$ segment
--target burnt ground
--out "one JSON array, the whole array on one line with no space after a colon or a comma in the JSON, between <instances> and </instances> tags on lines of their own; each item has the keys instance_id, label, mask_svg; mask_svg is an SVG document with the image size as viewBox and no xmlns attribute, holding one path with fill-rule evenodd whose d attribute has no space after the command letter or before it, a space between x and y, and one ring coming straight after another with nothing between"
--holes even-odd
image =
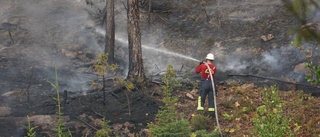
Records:
<instances>
[{"instance_id":1,"label":"burnt ground","mask_svg":"<svg viewBox=\"0 0 320 137\"><path fill-rule=\"evenodd\" d=\"M141 92L133 91L129 93L132 111L132 116L128 115L127 101L124 90L117 90L106 94L107 101L104 107L102 101L103 93L90 88L91 81L98 79L90 66L98 53L103 51L104 37L98 30L101 26L101 21L97 22L77 1L68 2L63 0L47 1L31 0L27 3L21 0L14 0L10 1L0 1L0 100L0 137L14 136L21 137L25 132L22 125L26 125L26 116L29 115L32 124L37 126L38 136L51 136L56 120L55 91L47 81L54 81L54 69L57 68L62 97L66 102L62 101L65 121L76 136L82 136L91 135L98 126L102 116L108 118L115 135L124 136L131 136L133 132L142 136L146 130L139 131L146 127L147 123L153 120L155 114L161 104L154 96L149 96L154 92L159 92L159 85L149 85ZM229 77L228 74L246 74L277 78L282 80L296 82L306 82L304 76L309 72L303 67L305 62L309 62L305 54L290 45L292 39L285 34L289 29L297 25L296 19L282 7L280 2L275 0L253 0L239 1L235 0L227 1L218 0L214 1L202 0L201 4L192 0L184 1L154 0L151 21L151 30L146 29L147 24L145 11L142 12L142 42L154 48L171 51L201 59L209 52L215 53L218 72L216 76L217 81L234 80L238 82L251 80L257 83L272 85L275 80L241 77ZM146 72L151 76L163 72L168 64L172 64L175 69L180 71L183 80L197 78L191 74L198 63L167 55L160 52L146 51L144 55L144 63ZM192 90L186 89L176 92L180 99L178 105L180 111L185 113L187 118L190 119L195 109L196 101L185 98L185 93ZM117 40L116 51L122 69L126 69L126 51L120 34ZM220 96L222 104L232 106L240 97L234 95L237 87L228 87L226 95ZM126 13L121 2L117 0L118 4L117 15L117 27L121 34L125 32L123 24L127 22L120 17ZM251 123L244 120L244 126L231 135L245 135L250 132ZM221 122L226 131L240 121L235 118L232 122L228 121ZM274 35L274 39L264 42L260 37L268 34ZM318 51L313 48L315 59L319 58ZM308 90L307 92L319 92L317 88ZM26 101L28 91L30 95L30 101ZM64 95L64 89L68 94L66 98ZM309 111L297 112L302 114ZM228 114L235 110L228 110ZM306 123L306 127L311 125ZM314 131L310 129L304 131Z\"/></svg>"},{"instance_id":2,"label":"burnt ground","mask_svg":"<svg viewBox=\"0 0 320 137\"><path fill-rule=\"evenodd\" d=\"M77 95L69 93L65 101L62 97L63 115L67 127L73 132L73 136L92 136L95 130L100 128L99 124L103 116L107 118L113 134L112 136L119 136L123 137L130 136L147 136L149 132L147 127L147 123L154 122L154 116L161 105L161 91L158 84L150 84L143 90L129 92L131 111L129 116L125 92L124 90L108 90L114 93L107 92L106 97L107 97L106 106L103 106L103 96L102 92L93 91L85 95ZM219 91L217 95L219 123L224 136L233 137L254 136L254 120L257 108L262 105L264 99L262 96L264 89L252 83L240 83L234 81L229 83L222 83L218 84ZM29 103L24 93L17 91L9 93L3 94L0 98L2 102L9 100L15 101L14 105L5 107L1 107L0 128L1 137L5 137L9 136L20 137L25 134L26 117L28 115L33 126L37 126L37 136L51 136L55 133L53 130L57 120L56 111L56 103L53 99L54 93L46 95L39 95L31 97ZM291 119L290 128L295 129L294 134L298 136L315 136L320 134L319 127L320 119L319 115L320 109L319 105L320 101L319 97L314 97L300 91L293 90L281 91L279 95L283 104L283 114ZM174 91L173 95L179 99L175 105L179 113L183 113L184 117L191 122L196 113L198 90L190 88L185 86ZM208 132L217 131L217 125L215 119L207 118ZM66 97L63 91L61 96ZM207 102L204 107L207 109Z\"/></svg>"},{"instance_id":3,"label":"burnt ground","mask_svg":"<svg viewBox=\"0 0 320 137\"><path fill-rule=\"evenodd\" d=\"M146 128L147 124L153 120L156 113L162 103L152 98L145 91L145 93L133 91L127 93L130 101L131 115L129 115L129 111L127 103L127 99L125 94L125 90L119 89L112 92L106 92L106 98L105 107L103 104L103 92L94 91L85 95L76 95L71 92L61 92L62 99L61 104L63 108L63 116L67 126L72 132L74 136L92 136L92 134L96 129L100 129L99 123L103 117L110 121L109 124L112 129L114 135L125 136L130 136L134 133L141 134L145 134L142 129ZM26 123L27 116L29 116L33 126L37 126L37 135L42 136L52 136L55 123L56 122L57 102L53 99L56 95L53 90L52 94L42 95L35 95L31 92L30 100L28 102L26 92L16 91L1 95L0 100L2 102L14 101L16 103L6 104L2 104L1 110L0 135L2 137L10 137L8 136L21 137L26 132L23 127ZM146 91L155 91L156 89L146 89Z\"/></svg>"}]
</instances>

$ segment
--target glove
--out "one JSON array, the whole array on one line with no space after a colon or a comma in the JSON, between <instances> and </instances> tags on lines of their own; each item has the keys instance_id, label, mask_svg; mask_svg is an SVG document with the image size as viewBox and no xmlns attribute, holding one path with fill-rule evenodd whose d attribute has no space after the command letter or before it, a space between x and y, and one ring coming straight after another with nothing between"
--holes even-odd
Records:
<instances>
[{"instance_id":1,"label":"glove","mask_svg":"<svg viewBox=\"0 0 320 137\"><path fill-rule=\"evenodd\" d=\"M201 61L199 65L204 64L204 61Z\"/></svg>"}]
</instances>

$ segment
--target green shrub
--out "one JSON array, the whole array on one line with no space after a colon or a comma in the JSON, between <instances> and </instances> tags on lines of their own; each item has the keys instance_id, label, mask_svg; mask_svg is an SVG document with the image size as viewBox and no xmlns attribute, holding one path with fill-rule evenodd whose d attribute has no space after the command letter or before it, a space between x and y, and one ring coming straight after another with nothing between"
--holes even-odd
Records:
<instances>
[{"instance_id":1,"label":"green shrub","mask_svg":"<svg viewBox=\"0 0 320 137\"><path fill-rule=\"evenodd\" d=\"M194 133L192 133L191 137L219 137L219 132L217 131L213 131L212 133L208 133L207 130L198 130Z\"/></svg>"},{"instance_id":2,"label":"green shrub","mask_svg":"<svg viewBox=\"0 0 320 137\"><path fill-rule=\"evenodd\" d=\"M118 67L118 65L116 64L108 64L108 54L100 53L99 55L98 53L98 58L96 62L94 64L94 69L97 74L102 77L103 77L110 71L115 71Z\"/></svg>"},{"instance_id":3,"label":"green shrub","mask_svg":"<svg viewBox=\"0 0 320 137\"><path fill-rule=\"evenodd\" d=\"M209 121L206 116L202 115L196 115L193 117L192 118L191 124L193 128L193 130L208 130L210 128Z\"/></svg>"},{"instance_id":4,"label":"green shrub","mask_svg":"<svg viewBox=\"0 0 320 137\"><path fill-rule=\"evenodd\" d=\"M103 121L101 124L102 129L96 131L94 137L109 137L111 133L112 130L110 128L108 124L109 121L105 119L101 120Z\"/></svg>"},{"instance_id":5,"label":"green shrub","mask_svg":"<svg viewBox=\"0 0 320 137\"><path fill-rule=\"evenodd\" d=\"M162 137L186 137L190 135L189 122L185 119L181 118L183 119L176 120L163 125L161 125L149 124L151 134L153 135L151 136Z\"/></svg>"},{"instance_id":6,"label":"green shrub","mask_svg":"<svg viewBox=\"0 0 320 137\"><path fill-rule=\"evenodd\" d=\"M278 92L278 91L275 86L273 86L269 88L265 88L263 94L262 99L263 97L263 105L259 106L256 113L254 120L254 125L255 133L257 136L264 137L278 137L293 136L293 131L289 128L290 124L290 120L286 117L284 115L282 112L282 106Z\"/></svg>"},{"instance_id":7,"label":"green shrub","mask_svg":"<svg viewBox=\"0 0 320 137\"><path fill-rule=\"evenodd\" d=\"M165 105L161 107L161 108L156 115L156 123L149 123L148 126L150 128L151 136L162 137L185 137L190 135L189 121L183 118L183 116L182 115L179 119L177 111L174 105L178 100L178 98L174 97L172 97L172 93L171 93L174 89L175 88L179 86L179 85L178 81L173 77L175 77L175 73L173 67L169 65L166 70L166 74L165 75L162 79L163 85L162 84L163 96L164 96L162 100L165 104Z\"/></svg>"},{"instance_id":8,"label":"green shrub","mask_svg":"<svg viewBox=\"0 0 320 137\"><path fill-rule=\"evenodd\" d=\"M100 53L99 55L98 53L98 58L94 63L94 69L97 74L102 77L102 86L101 90L103 93L103 104L105 107L106 103L106 93L105 89L106 85L105 86L106 81L105 76L106 78L107 73L111 71L115 71L118 67L118 65L116 64L109 64L108 61L108 54L106 53ZM92 82L91 86L94 88L96 88L100 85L93 81Z\"/></svg>"},{"instance_id":9,"label":"green shrub","mask_svg":"<svg viewBox=\"0 0 320 137\"><path fill-rule=\"evenodd\" d=\"M172 97L172 91L176 88L180 86L180 84L176 78L175 80L175 72L172 66L170 65L169 64L166 70L166 74L163 76L162 81L164 83L161 87L163 92L163 97L164 95L163 101L166 105L171 106L173 106L178 100L178 98L174 97Z\"/></svg>"}]
</instances>

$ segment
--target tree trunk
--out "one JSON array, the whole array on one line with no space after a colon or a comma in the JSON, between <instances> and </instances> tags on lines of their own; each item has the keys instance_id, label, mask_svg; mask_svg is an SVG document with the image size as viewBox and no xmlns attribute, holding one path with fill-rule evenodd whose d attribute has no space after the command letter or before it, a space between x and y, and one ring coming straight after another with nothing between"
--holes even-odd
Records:
<instances>
[{"instance_id":1,"label":"tree trunk","mask_svg":"<svg viewBox=\"0 0 320 137\"><path fill-rule=\"evenodd\" d=\"M148 3L148 29L150 29L151 19L151 12L152 4L152 0L149 0Z\"/></svg>"},{"instance_id":2,"label":"tree trunk","mask_svg":"<svg viewBox=\"0 0 320 137\"><path fill-rule=\"evenodd\" d=\"M115 37L115 28L114 11L114 0L106 0L106 26L105 41L106 39L105 46L105 53L108 53L108 63L113 64L114 62L114 55Z\"/></svg>"},{"instance_id":3,"label":"tree trunk","mask_svg":"<svg viewBox=\"0 0 320 137\"><path fill-rule=\"evenodd\" d=\"M127 0L128 8L128 31L129 51L129 75L127 76L130 76L135 79L140 78L144 79L144 71L142 55L141 41L141 37L139 23L139 10L138 6L139 2L138 0Z\"/></svg>"}]
</instances>

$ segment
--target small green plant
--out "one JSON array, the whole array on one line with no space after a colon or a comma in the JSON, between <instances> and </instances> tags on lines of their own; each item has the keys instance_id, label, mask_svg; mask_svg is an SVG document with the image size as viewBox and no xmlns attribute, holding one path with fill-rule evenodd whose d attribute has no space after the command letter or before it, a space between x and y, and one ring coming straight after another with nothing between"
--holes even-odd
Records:
<instances>
[{"instance_id":1,"label":"small green plant","mask_svg":"<svg viewBox=\"0 0 320 137\"><path fill-rule=\"evenodd\" d=\"M115 71L118 67L118 65L116 64L108 64L108 54L100 53L99 55L98 53L98 58L96 62L94 64L94 68L96 72L98 75L103 77L110 71Z\"/></svg>"},{"instance_id":2,"label":"small green plant","mask_svg":"<svg viewBox=\"0 0 320 137\"><path fill-rule=\"evenodd\" d=\"M128 94L128 92L132 91L135 87L135 86L132 82L128 81L126 81L120 78L116 78L116 81L114 81L118 84L116 85L124 85L126 89L126 91L124 91L127 99L128 109L128 114L131 115L131 111L130 102Z\"/></svg>"},{"instance_id":3,"label":"small green plant","mask_svg":"<svg viewBox=\"0 0 320 137\"><path fill-rule=\"evenodd\" d=\"M219 137L219 132L214 130L214 131L211 132L213 133L208 133L207 130L198 130L190 135L192 136L190 137Z\"/></svg>"},{"instance_id":4,"label":"small green plant","mask_svg":"<svg viewBox=\"0 0 320 137\"><path fill-rule=\"evenodd\" d=\"M130 76L126 79L135 85L135 89L138 91L142 92L144 90L141 90L146 88L146 83L143 77L139 77L135 78L136 77L132 77L132 75L128 75Z\"/></svg>"},{"instance_id":5,"label":"small green plant","mask_svg":"<svg viewBox=\"0 0 320 137\"><path fill-rule=\"evenodd\" d=\"M308 75L306 75L306 79L309 80L307 81L313 84L317 84L320 83L320 66L316 66L311 64L312 63L308 63L306 64L306 68L308 68L312 73Z\"/></svg>"},{"instance_id":6,"label":"small green plant","mask_svg":"<svg viewBox=\"0 0 320 137\"><path fill-rule=\"evenodd\" d=\"M55 67L55 81L54 83L49 81L48 81L51 85L51 86L55 88L56 90L57 97L53 99L57 102L57 112L56 112L58 117L58 121L56 127L55 126L56 136L61 137L72 137L71 131L65 127L65 125L64 121L62 117L63 113L62 114L61 99L59 94L60 92L58 81L57 71Z\"/></svg>"},{"instance_id":7,"label":"small green plant","mask_svg":"<svg viewBox=\"0 0 320 137\"><path fill-rule=\"evenodd\" d=\"M278 91L275 86L273 86L269 88L265 88L263 94L263 105L259 106L256 113L254 120L254 126L256 135L260 137L280 137L293 136L293 131L289 128L290 126L290 120L286 117L284 115L282 111L282 103L280 102L280 98L278 92Z\"/></svg>"},{"instance_id":8,"label":"small green plant","mask_svg":"<svg viewBox=\"0 0 320 137\"><path fill-rule=\"evenodd\" d=\"M102 88L101 90L103 91L103 105L105 106L106 99L105 86L105 78L106 74L110 71L115 71L118 67L118 65L116 64L108 64L108 54L106 53L100 53L99 55L98 53L98 58L96 62L94 64L94 69L98 75L102 77L103 81ZM91 86L94 87L96 86L94 85L97 85L93 80Z\"/></svg>"},{"instance_id":9,"label":"small green plant","mask_svg":"<svg viewBox=\"0 0 320 137\"><path fill-rule=\"evenodd\" d=\"M190 135L189 123L186 119L182 118L180 119L178 119L166 124L160 125L152 125L154 124L149 125L151 132L152 136L161 137L186 137Z\"/></svg>"},{"instance_id":10,"label":"small green plant","mask_svg":"<svg viewBox=\"0 0 320 137\"><path fill-rule=\"evenodd\" d=\"M94 137L109 137L111 133L112 130L110 128L108 124L110 122L104 118L102 120L101 126L102 128L101 129L96 131Z\"/></svg>"},{"instance_id":11,"label":"small green plant","mask_svg":"<svg viewBox=\"0 0 320 137\"><path fill-rule=\"evenodd\" d=\"M30 119L28 115L27 117L27 121L28 125L29 126L25 127L27 131L27 135L23 137L35 137L36 135L35 129L38 128L36 126L34 127L31 126Z\"/></svg>"},{"instance_id":12,"label":"small green plant","mask_svg":"<svg viewBox=\"0 0 320 137\"><path fill-rule=\"evenodd\" d=\"M231 121L234 117L234 115L233 114L223 113L223 118L228 121Z\"/></svg>"},{"instance_id":13,"label":"small green plant","mask_svg":"<svg viewBox=\"0 0 320 137\"><path fill-rule=\"evenodd\" d=\"M194 128L192 129L196 131L199 130L208 130L210 128L209 121L207 117L203 115L196 115L192 117L191 126Z\"/></svg>"},{"instance_id":14,"label":"small green plant","mask_svg":"<svg viewBox=\"0 0 320 137\"><path fill-rule=\"evenodd\" d=\"M173 97L171 92L176 88L180 86L180 84L176 78L175 80L175 72L172 66L170 65L169 64L166 70L166 74L163 76L162 81L164 83L161 87L163 91L163 97L164 95L163 101L166 105L173 106L178 100L178 98L174 97Z\"/></svg>"},{"instance_id":15,"label":"small green plant","mask_svg":"<svg viewBox=\"0 0 320 137\"><path fill-rule=\"evenodd\" d=\"M165 104L165 105L161 107L161 108L156 115L156 119L157 119L156 123L149 123L148 126L150 130L152 136L163 137L180 137L189 136L191 132L189 126L189 121L183 118L185 117L182 116L178 117L178 114L176 109L174 105L178 100L178 98L174 97L172 97L172 93L171 93L174 89L180 85L176 79L174 78L175 76L175 72L172 66L169 65L166 70L166 73L162 79L163 85L162 84L163 96L164 96L162 100Z\"/></svg>"}]
</instances>

